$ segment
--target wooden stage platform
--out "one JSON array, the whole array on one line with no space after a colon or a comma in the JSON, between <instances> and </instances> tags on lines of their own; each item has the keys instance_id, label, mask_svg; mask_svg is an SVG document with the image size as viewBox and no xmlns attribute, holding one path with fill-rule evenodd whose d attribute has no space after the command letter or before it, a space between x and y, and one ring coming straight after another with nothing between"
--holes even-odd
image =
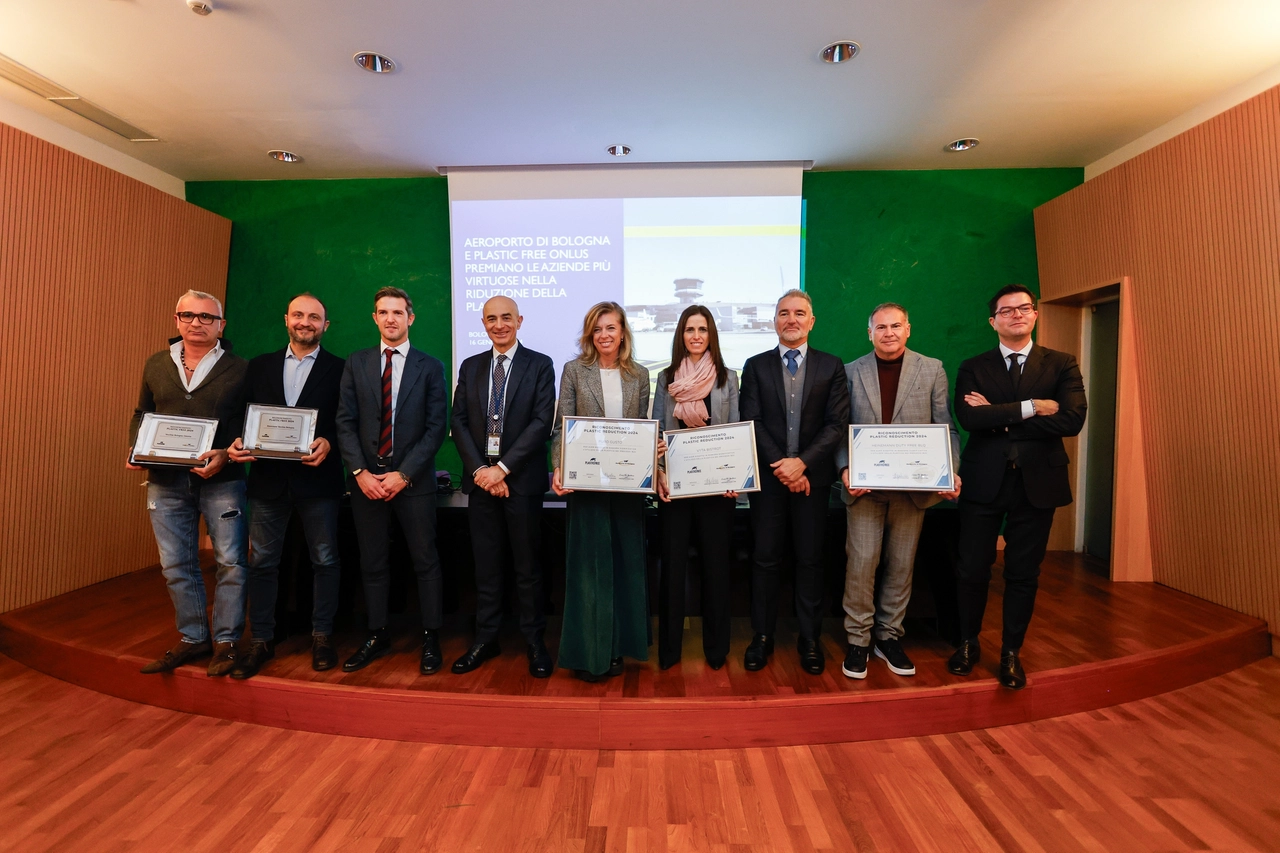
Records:
<instances>
[{"instance_id":1,"label":"wooden stage platform","mask_svg":"<svg viewBox=\"0 0 1280 853\"><path fill-rule=\"evenodd\" d=\"M758 673L746 672L740 662L751 631L746 620L735 620L730 662L717 673L703 663L696 619L687 634L683 664L666 671L657 669L655 645L649 662L628 661L624 675L599 684L585 684L563 669L544 681L528 677L522 641L514 632L505 638L503 655L467 676L453 676L447 667L471 642L469 621L455 620L441 633L446 669L428 678L417 674L417 637L408 625L398 632L395 653L354 674L311 672L308 637L293 637L277 646L277 657L247 681L207 678L203 661L167 675L141 675L138 668L176 641L171 607L158 568L145 569L0 616L0 652L49 675L110 695L185 712L305 731L423 742L526 747L605 749L674 749L794 745L916 736L1018 723L1114 705L1190 685L1270 655L1266 623L1155 584L1114 584L1090 571L1077 555L1051 552L1044 565L1036 613L1023 654L1029 687L1014 694L995 682L999 645L1000 582L993 582L981 665L968 679L945 672L950 645L933 636L908 636L903 643L919 671L912 679L895 676L874 657L866 681L847 680L839 670L846 649L839 620L828 620L823 642L829 661L822 677L803 673L794 650L795 631L783 622L770 666ZM361 636L351 632L335 637L342 658L353 652ZM559 623L553 619L547 642L554 656Z\"/></svg>"}]
</instances>

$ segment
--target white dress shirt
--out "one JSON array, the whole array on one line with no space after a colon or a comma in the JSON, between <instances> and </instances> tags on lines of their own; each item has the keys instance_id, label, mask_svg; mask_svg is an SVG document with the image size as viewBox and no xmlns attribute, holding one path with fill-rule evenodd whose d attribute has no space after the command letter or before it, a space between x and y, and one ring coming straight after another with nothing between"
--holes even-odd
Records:
<instances>
[{"instance_id":1,"label":"white dress shirt","mask_svg":"<svg viewBox=\"0 0 1280 853\"><path fill-rule=\"evenodd\" d=\"M783 363L784 367L787 365L786 353L792 349L798 350L799 354L796 359L797 369L803 362L807 355L807 342L792 347L783 343L779 343L778 351Z\"/></svg>"},{"instance_id":2,"label":"white dress shirt","mask_svg":"<svg viewBox=\"0 0 1280 853\"><path fill-rule=\"evenodd\" d=\"M505 374L503 391L502 412L502 419L505 423L507 393L511 384L512 374L512 367L515 355L519 347L518 339L503 355L507 357L503 365ZM486 417L488 417L487 409L493 393L493 369L497 353L495 349L491 349L491 355L486 396L485 395ZM510 470L499 460L496 465L506 474L510 474ZM486 436L491 433L488 422L486 424ZM473 477L478 471L487 466L482 466L473 472Z\"/></svg>"},{"instance_id":3,"label":"white dress shirt","mask_svg":"<svg viewBox=\"0 0 1280 853\"><path fill-rule=\"evenodd\" d=\"M289 407L295 407L301 392L307 381L316 361L319 350L318 346L300 359L296 356L290 344L286 349L283 367L283 386L286 403Z\"/></svg>"},{"instance_id":4,"label":"white dress shirt","mask_svg":"<svg viewBox=\"0 0 1280 853\"><path fill-rule=\"evenodd\" d=\"M391 403L392 413L392 422L394 426L398 401L398 394L405 364L410 347L410 341L406 338L401 344L395 347L390 347L384 342L380 342L380 357L378 373L380 377L386 364L386 351L390 349L397 354L392 357L392 398Z\"/></svg>"},{"instance_id":5,"label":"white dress shirt","mask_svg":"<svg viewBox=\"0 0 1280 853\"><path fill-rule=\"evenodd\" d=\"M999 345L1000 352L1006 363L1006 369L1011 371L1012 367L1008 357L1016 352L1020 357L1018 361L1024 371L1027 359L1034 344L1030 342L1019 350L1014 350L1001 343ZM1035 415L1034 403L1028 399L1021 402L1021 414L1023 419L1029 419Z\"/></svg>"},{"instance_id":6,"label":"white dress shirt","mask_svg":"<svg viewBox=\"0 0 1280 853\"><path fill-rule=\"evenodd\" d=\"M171 357L178 369L179 376L186 391L191 392L203 382L223 353L219 339L215 344L213 348L204 356L196 366L189 381L186 377L186 371L182 361L183 349L183 341L179 340L170 346Z\"/></svg>"}]
</instances>

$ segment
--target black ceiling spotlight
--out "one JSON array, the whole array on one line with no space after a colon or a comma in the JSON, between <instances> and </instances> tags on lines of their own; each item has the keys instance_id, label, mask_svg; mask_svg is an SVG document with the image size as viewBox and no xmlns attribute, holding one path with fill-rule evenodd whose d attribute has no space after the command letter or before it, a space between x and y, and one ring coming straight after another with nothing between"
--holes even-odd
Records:
<instances>
[{"instance_id":1,"label":"black ceiling spotlight","mask_svg":"<svg viewBox=\"0 0 1280 853\"><path fill-rule=\"evenodd\" d=\"M980 144L978 138L961 138L948 143L944 148L950 152L961 152L971 150Z\"/></svg>"},{"instance_id":2,"label":"black ceiling spotlight","mask_svg":"<svg viewBox=\"0 0 1280 853\"><path fill-rule=\"evenodd\" d=\"M279 149L274 149L267 152L269 156L281 162L292 163L301 162L302 158L298 155L290 151Z\"/></svg>"},{"instance_id":3,"label":"black ceiling spotlight","mask_svg":"<svg viewBox=\"0 0 1280 853\"><path fill-rule=\"evenodd\" d=\"M624 157L630 154L631 150L627 145L616 144L610 146L606 149L607 153L615 157Z\"/></svg>"},{"instance_id":4,"label":"black ceiling spotlight","mask_svg":"<svg viewBox=\"0 0 1280 853\"><path fill-rule=\"evenodd\" d=\"M363 69L372 73L383 74L393 73L397 66L395 61L388 57L371 51L362 51L356 53L353 58L356 64Z\"/></svg>"},{"instance_id":5,"label":"black ceiling spotlight","mask_svg":"<svg viewBox=\"0 0 1280 853\"><path fill-rule=\"evenodd\" d=\"M842 40L831 43L821 50L820 56L823 61L830 64L838 64L852 59L857 56L861 49L859 43L849 40Z\"/></svg>"}]
</instances>

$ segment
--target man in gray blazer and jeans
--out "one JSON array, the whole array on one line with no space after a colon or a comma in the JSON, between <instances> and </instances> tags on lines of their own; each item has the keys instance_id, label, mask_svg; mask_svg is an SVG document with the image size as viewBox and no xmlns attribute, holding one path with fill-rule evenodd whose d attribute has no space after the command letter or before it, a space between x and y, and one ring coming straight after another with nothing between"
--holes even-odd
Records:
<instances>
[{"instance_id":1,"label":"man in gray blazer and jeans","mask_svg":"<svg viewBox=\"0 0 1280 853\"><path fill-rule=\"evenodd\" d=\"M850 647L841 671L849 678L865 679L871 648L896 675L911 676L916 670L900 644L903 619L910 598L915 555L926 508L942 500L957 498L961 484L957 476L955 492L938 493L850 489L847 440L838 450L836 464L841 471L848 526L846 546L847 560L844 599L845 625ZM906 349L910 331L907 310L894 302L878 305L869 316L868 332L874 351L846 365L853 424L899 424L944 423L950 426L953 464L959 457L959 436L950 414L948 384L942 362ZM882 545L885 567L879 589L875 589L876 572L881 561Z\"/></svg>"}]
</instances>

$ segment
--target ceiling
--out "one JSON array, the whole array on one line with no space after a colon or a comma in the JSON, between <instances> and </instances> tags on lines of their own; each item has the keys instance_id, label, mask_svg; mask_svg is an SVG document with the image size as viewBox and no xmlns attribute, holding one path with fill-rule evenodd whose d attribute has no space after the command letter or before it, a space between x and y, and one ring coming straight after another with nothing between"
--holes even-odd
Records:
<instances>
[{"instance_id":1,"label":"ceiling","mask_svg":"<svg viewBox=\"0 0 1280 853\"><path fill-rule=\"evenodd\" d=\"M817 169L974 168L1087 165L1193 107L1280 63L1279 0L723 0L542 0L217 0L209 17L196 16L182 0L0 0L0 52L156 136L159 143L129 143L3 80L0 96L31 107L183 180L289 178L433 174L440 166L605 163L608 144L625 143L639 162L813 160ZM351 59L358 49L383 52L401 65L391 76L363 72ZM861 55L837 67L819 61L822 46L846 37L862 44ZM962 136L979 136L982 145L961 155L943 152L944 143ZM296 151L305 161L283 165L265 156L271 147Z\"/></svg>"}]
</instances>

